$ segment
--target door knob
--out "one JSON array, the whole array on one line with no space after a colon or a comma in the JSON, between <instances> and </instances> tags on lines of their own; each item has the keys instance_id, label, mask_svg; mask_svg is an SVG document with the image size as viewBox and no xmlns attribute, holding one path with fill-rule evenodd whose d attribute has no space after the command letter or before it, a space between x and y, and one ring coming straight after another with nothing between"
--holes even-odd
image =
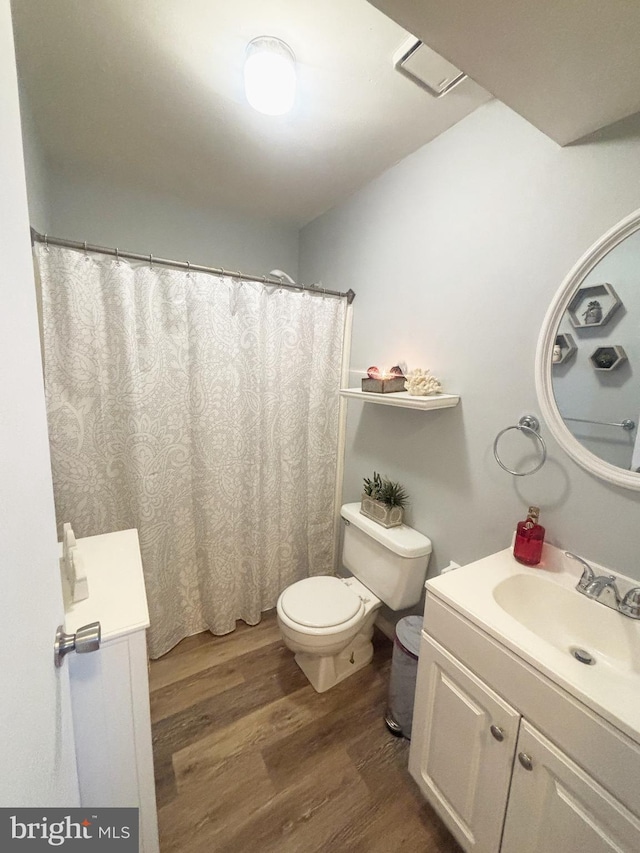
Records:
<instances>
[{"instance_id":1,"label":"door knob","mask_svg":"<svg viewBox=\"0 0 640 853\"><path fill-rule=\"evenodd\" d=\"M54 644L54 662L56 667L60 667L66 654L71 651L75 651L80 654L96 651L100 648L101 636L101 627L100 622L93 622L79 628L75 634L66 634L62 625L58 627Z\"/></svg>"}]
</instances>

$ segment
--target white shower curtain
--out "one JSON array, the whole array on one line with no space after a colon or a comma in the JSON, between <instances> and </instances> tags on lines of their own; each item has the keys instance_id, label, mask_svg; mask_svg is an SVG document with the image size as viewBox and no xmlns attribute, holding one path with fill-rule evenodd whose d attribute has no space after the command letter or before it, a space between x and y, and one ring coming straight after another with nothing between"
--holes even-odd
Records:
<instances>
[{"instance_id":1,"label":"white shower curtain","mask_svg":"<svg viewBox=\"0 0 640 853\"><path fill-rule=\"evenodd\" d=\"M334 500L338 445L338 397L346 306L343 300L147 264L137 264L63 248L39 246L37 252L43 295L44 364L57 522L71 522L77 537L136 527L139 533L151 619L149 646L151 657L160 656L184 637L209 628L216 635L232 631L238 618L255 625L286 585L305 576L330 573L334 570Z\"/></svg>"}]
</instances>

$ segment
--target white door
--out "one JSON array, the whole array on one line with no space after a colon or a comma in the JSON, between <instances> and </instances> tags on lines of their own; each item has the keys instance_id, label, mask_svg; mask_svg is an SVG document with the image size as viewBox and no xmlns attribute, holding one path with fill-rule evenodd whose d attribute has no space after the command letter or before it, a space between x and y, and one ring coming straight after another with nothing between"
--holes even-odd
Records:
<instances>
[{"instance_id":1,"label":"white door","mask_svg":"<svg viewBox=\"0 0 640 853\"><path fill-rule=\"evenodd\" d=\"M410 751L409 770L426 797L465 850L477 853L496 853L499 849L520 717L516 711L441 646L423 633L420 649L416 696Z\"/></svg>"},{"instance_id":2,"label":"white door","mask_svg":"<svg viewBox=\"0 0 640 853\"><path fill-rule=\"evenodd\" d=\"M635 817L554 745L527 723L523 722L517 744L518 758L515 762L501 853L548 853L555 850L564 853L636 853L640 848L640 821Z\"/></svg>"},{"instance_id":3,"label":"white door","mask_svg":"<svg viewBox=\"0 0 640 853\"><path fill-rule=\"evenodd\" d=\"M63 605L58 565L56 535L29 230L13 42L9 0L0 0L0 579L0 628L0 745L0 806L71 807L79 805L67 665L57 670L52 662L56 627L63 622Z\"/></svg>"}]
</instances>

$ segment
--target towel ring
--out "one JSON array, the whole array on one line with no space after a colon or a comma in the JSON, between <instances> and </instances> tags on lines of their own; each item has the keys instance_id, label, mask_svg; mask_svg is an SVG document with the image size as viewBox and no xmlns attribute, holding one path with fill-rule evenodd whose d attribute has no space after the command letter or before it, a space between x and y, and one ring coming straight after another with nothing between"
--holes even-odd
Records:
<instances>
[{"instance_id":1,"label":"towel ring","mask_svg":"<svg viewBox=\"0 0 640 853\"><path fill-rule=\"evenodd\" d=\"M534 415L525 415L520 418L518 424L510 426L500 431L495 438L493 446L493 451L495 459L500 466L509 473L515 476L526 476L534 473L540 469L546 460L547 452L546 445L542 437L539 432L539 421ZM515 429L535 438L539 442L540 458L537 464L527 471L516 471L509 468L502 461L498 453L498 446L499 440L506 432Z\"/></svg>"}]
</instances>

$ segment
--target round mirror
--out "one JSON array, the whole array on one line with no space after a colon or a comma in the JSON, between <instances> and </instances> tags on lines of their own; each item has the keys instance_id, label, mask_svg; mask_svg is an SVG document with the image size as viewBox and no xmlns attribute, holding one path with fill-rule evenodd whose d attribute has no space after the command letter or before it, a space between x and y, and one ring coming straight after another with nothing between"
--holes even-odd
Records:
<instances>
[{"instance_id":1,"label":"round mirror","mask_svg":"<svg viewBox=\"0 0 640 853\"><path fill-rule=\"evenodd\" d=\"M640 419L640 383L637 378L640 367L640 210L626 218L603 236L578 262L561 285L545 317L536 353L536 387L543 415L555 439L577 463L592 473L611 483L640 491L640 441L638 427Z\"/></svg>"}]
</instances>

